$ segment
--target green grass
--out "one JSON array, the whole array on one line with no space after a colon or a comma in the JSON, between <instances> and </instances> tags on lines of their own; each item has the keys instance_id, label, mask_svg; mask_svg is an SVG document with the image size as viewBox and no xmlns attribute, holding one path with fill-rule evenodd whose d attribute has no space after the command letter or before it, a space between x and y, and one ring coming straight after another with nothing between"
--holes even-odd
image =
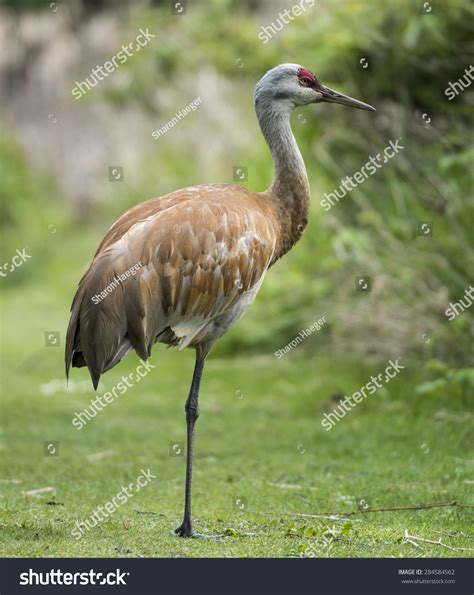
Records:
<instances>
[{"instance_id":1,"label":"green grass","mask_svg":"<svg viewBox=\"0 0 474 595\"><path fill-rule=\"evenodd\" d=\"M63 347L44 347L44 329L62 329L67 316L66 301L59 291L44 294L49 281L40 278L25 291L9 291L4 298L4 336L11 346L4 357L2 464L0 471L2 556L128 556L263 557L286 556L376 557L383 556L471 556L474 541L469 532L472 508L453 506L410 511L366 512L364 508L388 508L437 502L472 504L472 454L469 441L472 417L464 397L446 394L428 398L414 393L419 377L417 362L403 361L407 368L387 385L354 409L328 433L320 426L323 413L334 406L331 396L338 392L353 393L384 366L302 357L297 349L279 361L271 354L230 359L209 358L201 390L201 416L198 422L194 484L194 520L196 531L227 534L223 540L183 540L169 535L182 518L185 458L170 456L170 443L185 441L184 403L193 367L193 353L156 348L151 362L157 367L78 432L72 424L73 413L88 405L93 393L84 370L73 370L73 384L68 392L59 381L55 394L44 395L44 385L63 378ZM149 467L157 478L79 540L70 535L76 521L86 519ZM113 387L123 375L134 371L139 360L133 355L103 378L98 395ZM420 548L403 541L405 528L412 535L443 543L455 549L419 542ZM44 456L45 441L59 441L59 456ZM54 490L29 497L23 493L47 486ZM71 283L67 275L58 285ZM336 520L319 518L336 514Z\"/></svg>"},{"instance_id":2,"label":"green grass","mask_svg":"<svg viewBox=\"0 0 474 595\"><path fill-rule=\"evenodd\" d=\"M160 39L123 66L122 75L134 83L92 93L87 99L103 110L137 108L160 123L165 105L184 105L182 97L207 70L220 76L224 95L232 87L232 103L211 115L204 108L183 124L196 139L223 137L223 145L198 154L196 143L177 143L170 137L160 147L150 138L145 160L127 153L124 184L108 184L105 168L96 181L97 192L62 190L71 178L32 168L11 128L0 135L0 204L5 264L23 247L33 257L0 281L2 291L0 439L0 556L472 556L474 545L472 530L472 407L467 400L472 325L467 312L450 323L443 312L451 300L458 301L469 283L472 207L468 91L449 103L441 90L461 75L471 32L468 9L452 10L453 2L437 3L436 13L426 18L408 1L374 11L369 2L332 2L321 18L300 18L264 47L255 35L266 12L244 9L257 4L216 0L196 5L191 19L175 19L167 7L139 10L121 23L116 33L125 37L151 22L160 24ZM69 392L64 387L63 342L73 290L107 227L131 204L189 184L230 181L233 163L249 165L249 188L262 191L270 182L272 167L251 108L251 92L263 71L282 61L313 65L323 81L377 106L376 118L339 109L307 109L304 121L295 115L292 123L313 184L313 206L310 226L299 246L270 272L259 297L241 325L221 342L205 368L197 433L193 516L197 531L227 534L221 541L179 540L169 534L181 521L184 485L184 458L170 456L170 444L185 441L184 404L192 372L193 354L154 349L154 370L78 432L72 424L73 416L95 396L85 370L74 370ZM323 414L335 405L334 394L355 392L386 365L385 356L399 345L405 370L326 433L320 424ZM404 137L405 151L326 214L318 203L389 140ZM119 508L108 520L74 540L71 531L149 467L157 478ZM280 361L271 354L323 314L329 324ZM99 395L112 387L138 364L133 355L103 378ZM357 275L373 276L372 296L353 291ZM45 331L61 331L61 347L44 347ZM230 114L234 128L248 129L238 142L224 133ZM434 234L423 238L417 231L422 220L434 223ZM44 456L44 443L59 441L59 456ZM463 504L406 511L402 507L454 502ZM50 155L56 137L47 135L43 154ZM155 101L164 80L167 96ZM360 56L368 57L369 69L360 68ZM404 533L437 543L404 539ZM421 117L425 110L432 120L429 128ZM429 371L423 359L436 358ZM52 488L28 497L28 491ZM48 396L44 386L59 389ZM222 358L240 349L239 357Z\"/></svg>"}]
</instances>

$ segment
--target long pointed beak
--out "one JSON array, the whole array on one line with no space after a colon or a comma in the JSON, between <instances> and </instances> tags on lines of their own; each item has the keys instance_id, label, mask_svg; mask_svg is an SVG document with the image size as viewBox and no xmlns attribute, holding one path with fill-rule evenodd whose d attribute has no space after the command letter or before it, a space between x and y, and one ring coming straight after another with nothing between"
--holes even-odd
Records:
<instances>
[{"instance_id":1,"label":"long pointed beak","mask_svg":"<svg viewBox=\"0 0 474 595\"><path fill-rule=\"evenodd\" d=\"M318 90L322 95L322 99L321 101L340 104L355 108L360 109L371 111L376 111L376 109L370 105L335 91L322 85Z\"/></svg>"}]
</instances>

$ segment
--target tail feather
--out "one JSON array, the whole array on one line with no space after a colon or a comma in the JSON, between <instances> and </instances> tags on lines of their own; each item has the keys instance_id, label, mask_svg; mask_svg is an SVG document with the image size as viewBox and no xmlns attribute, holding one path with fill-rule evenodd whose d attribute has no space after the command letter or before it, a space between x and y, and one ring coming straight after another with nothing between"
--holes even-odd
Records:
<instances>
[{"instance_id":1,"label":"tail feather","mask_svg":"<svg viewBox=\"0 0 474 595\"><path fill-rule=\"evenodd\" d=\"M127 322L127 331L128 339L139 356L143 360L147 360L148 356L148 352L144 326L143 322L145 318L145 312L138 287L138 280L136 279L130 282L127 288L127 292L124 296L124 305L125 315Z\"/></svg>"},{"instance_id":2,"label":"tail feather","mask_svg":"<svg viewBox=\"0 0 474 595\"><path fill-rule=\"evenodd\" d=\"M117 257L113 250L107 249L96 257L81 281L71 308L71 315L67 332L65 358L66 374L68 378L70 367L87 367L96 390L102 373L114 367L133 348L143 360L148 359L149 352L144 330L146 315L145 309L138 287L139 283L137 276L132 276L121 282L117 282L117 277L133 265ZM113 287L111 292L103 294L106 287Z\"/></svg>"},{"instance_id":3,"label":"tail feather","mask_svg":"<svg viewBox=\"0 0 474 595\"><path fill-rule=\"evenodd\" d=\"M73 360L75 355L74 351L75 351L77 345L79 332L79 322L80 304L82 300L82 293L81 288L79 288L74 298L71 308L71 317L68 326L66 339L65 358L65 368L67 381L69 378L69 371L72 362L74 364Z\"/></svg>"}]
</instances>

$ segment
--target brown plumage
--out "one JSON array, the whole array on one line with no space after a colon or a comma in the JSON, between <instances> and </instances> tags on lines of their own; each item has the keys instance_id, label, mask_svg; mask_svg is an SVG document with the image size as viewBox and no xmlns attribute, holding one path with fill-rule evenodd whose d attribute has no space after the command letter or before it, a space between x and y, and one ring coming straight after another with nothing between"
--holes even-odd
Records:
<instances>
[{"instance_id":1,"label":"brown plumage","mask_svg":"<svg viewBox=\"0 0 474 595\"><path fill-rule=\"evenodd\" d=\"M257 86L254 99L260 127L271 151L275 167L275 181L266 192L257 193L235 185L206 185L183 189L139 204L120 217L106 234L80 284L73 301L66 342L66 375L72 367L87 366L96 389L102 374L117 364L132 348L144 360L148 359L155 341L180 348L191 347L196 349L196 363L189 395L185 405L188 437L184 520L175 533L185 537L194 536L191 519L191 486L195 420L199 414L198 397L200 381L205 359L215 342L239 320L253 302L269 267L292 247L301 236L308 222L310 192L305 167L290 127L290 114L295 107L323 101L346 104L363 109L373 108L324 87L311 72L297 65L283 64L266 73Z\"/></svg>"},{"instance_id":2,"label":"brown plumage","mask_svg":"<svg viewBox=\"0 0 474 595\"><path fill-rule=\"evenodd\" d=\"M242 304L260 284L267 269L278 254L277 221L279 214L269 195L253 193L238 186L213 185L184 189L137 205L122 216L105 235L88 270L81 281L73 303L66 344L66 367L87 365L96 388L101 374L116 365L132 347L142 359L147 359L156 341L182 348L201 345L205 351L227 330L231 315L233 323L242 315L250 304ZM97 304L92 300L116 279L135 267L139 268Z\"/></svg>"}]
</instances>

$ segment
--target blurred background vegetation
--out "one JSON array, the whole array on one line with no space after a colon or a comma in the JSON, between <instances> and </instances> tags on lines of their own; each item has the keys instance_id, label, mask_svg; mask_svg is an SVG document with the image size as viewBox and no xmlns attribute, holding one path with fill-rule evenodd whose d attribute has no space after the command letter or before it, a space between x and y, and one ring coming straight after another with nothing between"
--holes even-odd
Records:
<instances>
[{"instance_id":1,"label":"blurred background vegetation","mask_svg":"<svg viewBox=\"0 0 474 595\"><path fill-rule=\"evenodd\" d=\"M1 328L0 527L4 538L0 551L14 556L304 556L314 537L330 529L316 527L307 516L353 510L356 517L348 533L317 553L322 556L470 555L472 551L472 395L474 384L472 307L449 322L445 309L462 298L473 279L472 233L474 204L472 129L474 84L449 101L444 92L473 62L473 4L465 0L318 0L264 44L257 35L297 0L188 0L184 15L172 14L171 1L5 0L0 8L0 219L1 230L0 291ZM77 285L107 228L129 207L149 198L198 183L233 183L233 167L248 167L248 187L263 191L272 181L272 163L254 115L252 93L264 71L282 62L296 62L312 70L327 85L377 107L376 114L322 104L295 111L293 129L307 166L313 197L311 221L300 243L269 272L257 299L243 320L221 341L209 359L204 379L196 465L195 513L198 529L235 536L224 541L174 541L168 534L179 521L183 483L183 459L170 456L170 444L186 441L183 407L194 356L155 346L152 362L157 369L78 434L71 419L95 397L87 370L75 370L66 390L62 352L70 305ZM150 466L159 479L81 541L71 538L73 526ZM322 416L399 356L405 371L327 433L321 426ZM400 136L405 149L326 212L320 200ZM135 39L140 27L157 36L78 101L72 96L73 86ZM323 315L328 323L279 361L273 354ZM138 366L137 356L133 354L101 379L100 394ZM199 96L201 105L156 141L151 134ZM391 509L432 502L455 504L421 511ZM405 530L429 540L421 549L402 540ZM14 255L24 250L29 258L13 271L7 269ZM109 182L109 167L123 167L123 181ZM357 291L356 278L371 277L371 292ZM367 515L360 502L396 512ZM249 511L236 510L235 501L248 498ZM60 456L50 457L45 446L58 444ZM428 223L432 234L420 234L421 224ZM437 546L440 537L454 548Z\"/></svg>"},{"instance_id":2,"label":"blurred background vegetation","mask_svg":"<svg viewBox=\"0 0 474 595\"><path fill-rule=\"evenodd\" d=\"M443 93L449 82L458 80L472 61L473 4L459 0L432 1L428 8L416 0L395 0L388 2L318 0L264 45L258 38L261 26L274 22L288 3L276 1L236 0L188 1L185 15L173 15L170 2L139 2L7 0L1 9L0 34L3 49L0 61L0 197L3 262L9 262L17 249L26 248L32 259L0 280L9 304L24 295L37 296L36 312L3 312L19 324L4 326L3 339L12 355L24 357L31 338L25 317L43 318L43 327L56 327L64 338L70 302L80 277L107 228L125 210L138 202L185 186L213 182L232 183L233 166L248 166L248 187L262 191L271 183L272 164L254 115L252 95L255 84L267 69L284 62L297 62L313 70L325 84L378 107L374 115L329 105L311 106L293 116L293 127L308 169L313 195L311 222L299 245L272 269L250 313L216 349L220 356L251 352L270 355L323 315L328 324L298 348L314 358L320 354L374 361L402 355L429 364L423 390L439 390L440 384L472 386L472 313L466 312L450 323L444 313L450 301L458 301L473 278L472 228L474 212L472 126L473 90L469 88L450 102ZM324 193L338 188L342 178L359 170L367 159L401 136L404 150L326 213L319 205ZM157 37L77 102L70 93L76 81L84 80L96 64L103 64L146 27ZM199 95L202 105L157 141L153 133ZM108 167L123 166L124 181L109 182ZM371 292L356 291L356 277L371 277ZM419 231L421 222L430 222L433 233L424 237ZM32 341L41 347L42 336Z\"/></svg>"}]
</instances>

